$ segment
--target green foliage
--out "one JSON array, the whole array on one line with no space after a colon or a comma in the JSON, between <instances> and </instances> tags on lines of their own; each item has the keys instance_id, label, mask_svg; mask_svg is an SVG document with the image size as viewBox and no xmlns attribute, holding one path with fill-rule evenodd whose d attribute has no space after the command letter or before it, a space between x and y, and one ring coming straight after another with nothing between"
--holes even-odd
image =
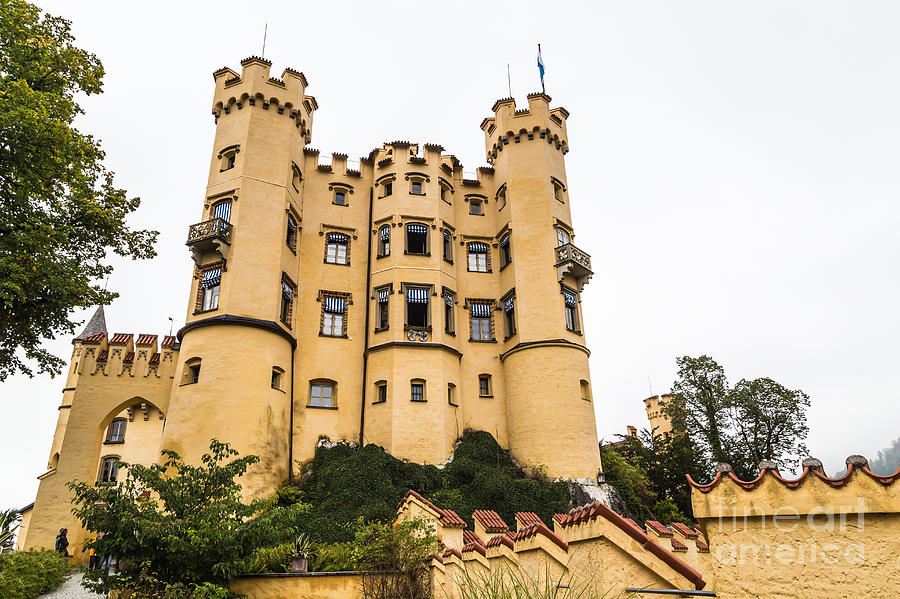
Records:
<instances>
[{"instance_id":1,"label":"green foliage","mask_svg":"<svg viewBox=\"0 0 900 599\"><path fill-rule=\"evenodd\" d=\"M306 533L301 533L295 540L292 546L292 557L306 558L310 558L315 552L312 541Z\"/></svg>"},{"instance_id":2,"label":"green foliage","mask_svg":"<svg viewBox=\"0 0 900 599\"><path fill-rule=\"evenodd\" d=\"M352 541L347 542L318 545L309 565L310 571L320 572L353 571L357 569L360 557L364 549Z\"/></svg>"},{"instance_id":3,"label":"green foliage","mask_svg":"<svg viewBox=\"0 0 900 599\"><path fill-rule=\"evenodd\" d=\"M259 459L255 456L241 457L226 444L213 440L210 444L210 452L202 457L200 466L187 465L176 452L164 450L165 463L148 466L125 464L129 476L120 486L107 487L76 481L68 485L74 493L74 512L88 531L104 531L103 536L87 543L99 555L115 555L128 566L123 572L111 577L98 570L86 572L85 586L101 593L116 589L133 593L133 597L154 597L172 593L194 593L174 596L194 597L198 593L217 593L215 585L226 587L231 580L248 568L256 550L289 542L297 533L297 523L308 510L304 503L280 508L273 499L242 503L238 479Z\"/></svg>"},{"instance_id":4,"label":"green foliage","mask_svg":"<svg viewBox=\"0 0 900 599\"><path fill-rule=\"evenodd\" d=\"M460 599L598 599L611 596L611 591L602 592L591 575L584 580L565 575L553 576L547 562L541 570L533 571L512 567L505 563L491 571L470 569L463 570L462 575L458 580ZM583 568L578 572L587 573Z\"/></svg>"},{"instance_id":5,"label":"green foliage","mask_svg":"<svg viewBox=\"0 0 900 599\"><path fill-rule=\"evenodd\" d=\"M288 506L300 503L303 501L303 492L298 487L291 485L286 485L276 491L276 501L279 506Z\"/></svg>"},{"instance_id":6,"label":"green foliage","mask_svg":"<svg viewBox=\"0 0 900 599\"><path fill-rule=\"evenodd\" d=\"M0 553L5 548L11 547L14 542L15 533L19 526L18 522L21 520L21 513L17 510L13 508L4 511L0 511Z\"/></svg>"},{"instance_id":7,"label":"green foliage","mask_svg":"<svg viewBox=\"0 0 900 599\"><path fill-rule=\"evenodd\" d=\"M293 543L284 543L273 547L260 547L255 549L245 564L245 573L264 573L289 572L289 565L293 549Z\"/></svg>"},{"instance_id":8,"label":"green foliage","mask_svg":"<svg viewBox=\"0 0 900 599\"><path fill-rule=\"evenodd\" d=\"M771 459L783 467L794 467L806 452L804 441L808 433L806 411L810 405L809 397L802 391L789 389L771 379L742 380L733 387L729 386L722 367L707 355L696 358L685 356L677 358L678 372L672 391L677 399L666 404L664 411L670 418L676 431L686 434L694 458L693 462L702 480L711 478L716 462L729 462L739 477L752 478L758 474L758 462Z\"/></svg>"},{"instance_id":9,"label":"green foliage","mask_svg":"<svg viewBox=\"0 0 900 599\"><path fill-rule=\"evenodd\" d=\"M641 521L653 518L652 507L657 502L657 497L645 470L641 466L639 462L634 463L627 461L614 447L601 445L601 460L606 481L617 489L632 516Z\"/></svg>"},{"instance_id":10,"label":"green foliage","mask_svg":"<svg viewBox=\"0 0 900 599\"><path fill-rule=\"evenodd\" d=\"M871 461L869 465L870 470L876 474L883 476L888 476L894 474L900 467L900 438L894 440L891 446L880 451L879 450L877 459Z\"/></svg>"},{"instance_id":11,"label":"green foliage","mask_svg":"<svg viewBox=\"0 0 900 599\"><path fill-rule=\"evenodd\" d=\"M359 521L354 543L360 549L358 566L365 574L362 580L362 596L366 599L431 599L431 579L426 559L441 548L433 526L422 518L400 523L368 522Z\"/></svg>"},{"instance_id":12,"label":"green foliage","mask_svg":"<svg viewBox=\"0 0 900 599\"><path fill-rule=\"evenodd\" d=\"M395 518L397 505L411 488L441 507L454 510L472 526L471 515L474 509L494 509L508 522L513 522L516 511L533 511L549 523L554 513L567 512L569 500L567 484L530 479L513 463L508 453L501 448L489 433L482 431L467 431L462 436L451 461L441 470L434 466L409 463L394 458L381 447L370 445L360 449L341 444L328 448L320 447L310 467L310 475L303 488L304 499L310 506L309 516L301 525L302 530L318 541L329 543L349 541L353 536L354 524L360 517L367 521L390 522Z\"/></svg>"},{"instance_id":13,"label":"green foliage","mask_svg":"<svg viewBox=\"0 0 900 599\"><path fill-rule=\"evenodd\" d=\"M135 259L153 257L156 232L129 229L126 219L141 204L137 198L126 198L126 191L115 187L112 174L103 167L104 153L96 139L77 130L72 123L83 111L75 100L77 96L101 93L104 70L97 56L77 47L68 20L42 13L39 8L22 0L4 0L0 5L0 205L0 381L18 371L33 376L33 370L25 361L36 361L38 373L58 374L65 362L40 347L41 339L75 331L70 315L73 308L109 303L117 294L105 290L101 283L112 270L106 256L110 252Z\"/></svg>"},{"instance_id":14,"label":"green foliage","mask_svg":"<svg viewBox=\"0 0 900 599\"><path fill-rule=\"evenodd\" d=\"M66 559L53 551L29 551L0 555L0 599L33 599L58 587L65 579L70 569Z\"/></svg>"}]
</instances>

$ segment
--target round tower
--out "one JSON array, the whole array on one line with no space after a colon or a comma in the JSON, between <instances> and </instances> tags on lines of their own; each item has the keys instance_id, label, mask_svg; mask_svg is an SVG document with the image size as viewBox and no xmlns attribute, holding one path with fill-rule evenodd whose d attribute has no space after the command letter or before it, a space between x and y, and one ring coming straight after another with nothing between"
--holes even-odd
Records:
<instances>
[{"instance_id":1,"label":"round tower","mask_svg":"<svg viewBox=\"0 0 900 599\"><path fill-rule=\"evenodd\" d=\"M305 94L306 80L302 73L287 68L280 79L270 76L270 61L253 57L243 60L241 75L225 67L216 71L213 107L216 129L208 183L198 224L190 226L187 243L195 263L185 326L178 332L181 348L162 447L176 451L189 462L197 462L213 438L229 443L243 455L256 454L262 459L242 480L245 496L264 496L288 476L290 465L289 445L293 359L296 344L294 307L299 283L299 239L300 235L303 149L309 140L315 100Z\"/></svg>"},{"instance_id":2,"label":"round tower","mask_svg":"<svg viewBox=\"0 0 900 599\"><path fill-rule=\"evenodd\" d=\"M545 467L547 476L596 479L600 462L586 346L581 316L580 293L591 274L590 257L573 244L574 238L564 161L567 148L566 120L569 113L562 107L550 109L550 97L545 94L530 94L526 110L517 110L513 98L500 100L493 106L495 117L483 120L488 159L494 167L498 201L506 204L512 248L513 303L509 305L519 317L516 343L501 353L505 383L509 447L515 457L528 465Z\"/></svg>"}]
</instances>

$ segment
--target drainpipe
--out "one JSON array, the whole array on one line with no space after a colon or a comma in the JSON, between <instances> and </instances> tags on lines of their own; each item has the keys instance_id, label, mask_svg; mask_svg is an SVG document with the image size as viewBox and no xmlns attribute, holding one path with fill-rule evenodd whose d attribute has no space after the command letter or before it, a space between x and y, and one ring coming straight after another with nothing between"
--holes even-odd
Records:
<instances>
[{"instance_id":1,"label":"drainpipe","mask_svg":"<svg viewBox=\"0 0 900 599\"><path fill-rule=\"evenodd\" d=\"M367 251L366 262L366 291L364 299L366 307L365 312L365 324L364 347L362 376L359 445L361 449L364 445L364 434L365 414L367 383L367 367L370 324L370 300L369 296L371 291L371 237L368 227L372 225L373 211L373 198L374 188L370 187L369 210L368 225L365 232L367 240L366 247Z\"/></svg>"},{"instance_id":2,"label":"drainpipe","mask_svg":"<svg viewBox=\"0 0 900 599\"><path fill-rule=\"evenodd\" d=\"M288 443L289 447L288 456L288 480L293 482L293 440L294 418L294 389L295 353L296 345L292 345L291 358L290 398L290 413L289 420Z\"/></svg>"}]
</instances>

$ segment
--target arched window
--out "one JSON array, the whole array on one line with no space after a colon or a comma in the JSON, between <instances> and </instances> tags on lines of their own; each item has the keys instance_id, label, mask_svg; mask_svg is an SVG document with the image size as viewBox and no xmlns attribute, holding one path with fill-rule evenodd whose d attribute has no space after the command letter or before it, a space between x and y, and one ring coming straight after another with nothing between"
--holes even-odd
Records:
<instances>
[{"instance_id":1,"label":"arched window","mask_svg":"<svg viewBox=\"0 0 900 599\"><path fill-rule=\"evenodd\" d=\"M230 217L232 205L232 200L231 199L220 201L212 205L211 212L211 217L214 219L221 219L226 223L230 221Z\"/></svg>"},{"instance_id":2,"label":"arched window","mask_svg":"<svg viewBox=\"0 0 900 599\"><path fill-rule=\"evenodd\" d=\"M106 440L105 442L110 444L123 443L127 421L125 418L115 418L110 424L107 430Z\"/></svg>"},{"instance_id":3,"label":"arched window","mask_svg":"<svg viewBox=\"0 0 900 599\"><path fill-rule=\"evenodd\" d=\"M299 191L300 184L301 184L303 179L302 174L299 168L296 164L292 164L292 185L294 189Z\"/></svg>"},{"instance_id":4,"label":"arched window","mask_svg":"<svg viewBox=\"0 0 900 599\"><path fill-rule=\"evenodd\" d=\"M512 261L510 238L510 234L506 233L500 240L499 243L500 265L502 269Z\"/></svg>"},{"instance_id":5,"label":"arched window","mask_svg":"<svg viewBox=\"0 0 900 599\"><path fill-rule=\"evenodd\" d=\"M218 157L221 161L220 173L221 172L234 168L236 161L236 157L240 150L239 145L233 145L225 148L219 152Z\"/></svg>"},{"instance_id":6,"label":"arched window","mask_svg":"<svg viewBox=\"0 0 900 599\"><path fill-rule=\"evenodd\" d=\"M199 382L199 379L201 367L201 358L193 358L186 361L185 363L183 375L183 384L195 384Z\"/></svg>"},{"instance_id":7,"label":"arched window","mask_svg":"<svg viewBox=\"0 0 900 599\"><path fill-rule=\"evenodd\" d=\"M381 227L378 232L377 257L384 257L390 255L390 248L391 226L386 224Z\"/></svg>"},{"instance_id":8,"label":"arched window","mask_svg":"<svg viewBox=\"0 0 900 599\"><path fill-rule=\"evenodd\" d=\"M120 457L118 456L105 456L101 459L98 477L98 483L113 484L117 483L118 464Z\"/></svg>"},{"instance_id":9,"label":"arched window","mask_svg":"<svg viewBox=\"0 0 900 599\"><path fill-rule=\"evenodd\" d=\"M326 237L327 242L326 247L325 262L332 264L349 265L349 236L338 233L329 233Z\"/></svg>"},{"instance_id":10,"label":"arched window","mask_svg":"<svg viewBox=\"0 0 900 599\"><path fill-rule=\"evenodd\" d=\"M502 210L506 206L507 198L507 187L505 182L499 189L496 195L496 199L498 203L498 211Z\"/></svg>"},{"instance_id":11,"label":"arched window","mask_svg":"<svg viewBox=\"0 0 900 599\"><path fill-rule=\"evenodd\" d=\"M467 244L468 258L468 271L473 272L490 272L489 259L489 247L486 243L478 242L471 242Z\"/></svg>"},{"instance_id":12,"label":"arched window","mask_svg":"<svg viewBox=\"0 0 900 599\"><path fill-rule=\"evenodd\" d=\"M570 235L568 231L562 227L557 226L557 236L558 246L566 245L566 244L570 243Z\"/></svg>"}]
</instances>

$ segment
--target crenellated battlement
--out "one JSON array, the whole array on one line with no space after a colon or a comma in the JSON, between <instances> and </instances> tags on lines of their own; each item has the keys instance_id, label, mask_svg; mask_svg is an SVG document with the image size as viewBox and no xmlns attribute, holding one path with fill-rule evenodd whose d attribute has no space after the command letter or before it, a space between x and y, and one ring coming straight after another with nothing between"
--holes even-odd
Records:
<instances>
[{"instance_id":1,"label":"crenellated battlement","mask_svg":"<svg viewBox=\"0 0 900 599\"><path fill-rule=\"evenodd\" d=\"M165 335L161 344L158 345L158 335L148 334L116 333L111 337L101 332L73 340L73 358L78 364L78 374L94 377L129 377L138 379L150 376L159 377L166 376L173 377L179 346L176 337L172 335Z\"/></svg>"},{"instance_id":2,"label":"crenellated battlement","mask_svg":"<svg viewBox=\"0 0 900 599\"><path fill-rule=\"evenodd\" d=\"M231 69L224 67L214 72L215 88L212 112L216 120L237 110L254 107L266 110L273 110L294 120L308 144L311 134L313 113L318 107L315 97L304 94L308 83L304 74L291 68L285 68L280 78L270 76L271 61L258 57L252 56L241 61L242 71L240 75Z\"/></svg>"},{"instance_id":3,"label":"crenellated battlement","mask_svg":"<svg viewBox=\"0 0 900 599\"><path fill-rule=\"evenodd\" d=\"M563 107L550 108L551 97L542 93L528 94L528 109L517 109L514 98L504 98L496 101L493 107L494 117L485 118L480 125L485 134L485 141L488 162L492 163L505 146L525 141L542 140L553 146L564 154L568 153L566 122L569 115L568 111Z\"/></svg>"}]
</instances>

